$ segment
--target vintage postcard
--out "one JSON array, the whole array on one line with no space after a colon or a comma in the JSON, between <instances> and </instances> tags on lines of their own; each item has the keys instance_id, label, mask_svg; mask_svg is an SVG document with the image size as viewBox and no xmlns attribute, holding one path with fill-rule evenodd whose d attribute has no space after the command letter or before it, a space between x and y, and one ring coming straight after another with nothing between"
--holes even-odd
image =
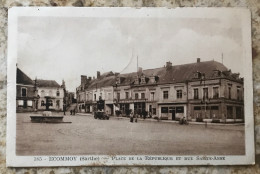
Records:
<instances>
[{"instance_id":1,"label":"vintage postcard","mask_svg":"<svg viewBox=\"0 0 260 174\"><path fill-rule=\"evenodd\" d=\"M179 8L173 9L157 8L54 8L21 7L9 9L8 19L8 101L7 130L7 166L17 167L40 166L52 166L153 165L239 165L254 164L254 131L251 41L251 17L249 9L239 8Z\"/></svg>"}]
</instances>

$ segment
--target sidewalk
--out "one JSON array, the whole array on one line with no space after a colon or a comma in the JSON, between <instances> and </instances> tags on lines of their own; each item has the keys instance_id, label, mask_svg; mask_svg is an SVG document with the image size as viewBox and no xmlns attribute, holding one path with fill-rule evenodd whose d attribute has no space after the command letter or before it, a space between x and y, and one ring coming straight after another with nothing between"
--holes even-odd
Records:
<instances>
[{"instance_id":1,"label":"sidewalk","mask_svg":"<svg viewBox=\"0 0 260 174\"><path fill-rule=\"evenodd\" d=\"M244 125L244 123L227 123L229 124L221 123L216 123L206 122L208 123L204 122L193 122L189 121L188 124L195 125L208 125L225 126L237 126ZM150 121L155 122L172 123L179 124L179 121L171 120L159 120L151 118L145 118L147 119L139 118L138 117L138 121ZM125 117L119 116L121 117L114 116L110 116L110 119L115 119L119 120L120 119L124 119L128 120L130 119L129 117ZM94 116L90 113L76 113L76 115L85 116Z\"/></svg>"}]
</instances>

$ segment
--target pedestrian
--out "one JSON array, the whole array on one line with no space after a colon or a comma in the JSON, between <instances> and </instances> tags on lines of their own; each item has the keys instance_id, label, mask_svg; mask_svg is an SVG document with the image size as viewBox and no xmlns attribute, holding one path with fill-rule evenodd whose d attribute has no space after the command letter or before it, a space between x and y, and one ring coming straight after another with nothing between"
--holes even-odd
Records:
<instances>
[{"instance_id":1,"label":"pedestrian","mask_svg":"<svg viewBox=\"0 0 260 174\"><path fill-rule=\"evenodd\" d=\"M134 118L133 113L131 110L130 117L130 122L134 123L133 122L133 116Z\"/></svg>"},{"instance_id":2,"label":"pedestrian","mask_svg":"<svg viewBox=\"0 0 260 174\"><path fill-rule=\"evenodd\" d=\"M73 115L75 115L75 111L76 112L74 108L73 113Z\"/></svg>"}]
</instances>

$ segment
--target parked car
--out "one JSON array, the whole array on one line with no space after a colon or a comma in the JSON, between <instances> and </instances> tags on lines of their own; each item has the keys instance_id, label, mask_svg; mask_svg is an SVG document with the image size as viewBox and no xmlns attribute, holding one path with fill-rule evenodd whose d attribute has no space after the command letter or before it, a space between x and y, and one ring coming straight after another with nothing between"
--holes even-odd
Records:
<instances>
[{"instance_id":1,"label":"parked car","mask_svg":"<svg viewBox=\"0 0 260 174\"><path fill-rule=\"evenodd\" d=\"M97 111L95 112L94 113L94 118L96 119L100 119L109 120L109 117L105 112L101 111Z\"/></svg>"}]
</instances>

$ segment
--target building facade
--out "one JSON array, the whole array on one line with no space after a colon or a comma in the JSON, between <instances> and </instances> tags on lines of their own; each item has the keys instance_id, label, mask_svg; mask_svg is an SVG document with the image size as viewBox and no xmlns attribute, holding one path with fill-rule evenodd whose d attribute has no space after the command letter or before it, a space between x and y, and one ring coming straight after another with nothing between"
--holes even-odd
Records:
<instances>
[{"instance_id":1,"label":"building facade","mask_svg":"<svg viewBox=\"0 0 260 174\"><path fill-rule=\"evenodd\" d=\"M35 82L28 77L23 71L18 68L17 67L16 90L16 111L19 112L28 112L35 111L37 106L37 94L35 84Z\"/></svg>"},{"instance_id":2,"label":"building facade","mask_svg":"<svg viewBox=\"0 0 260 174\"><path fill-rule=\"evenodd\" d=\"M232 122L244 122L244 97L243 78L239 78L239 74L233 73L221 63L214 61L209 61L201 62L199 57L196 62L188 64L173 66L171 62L166 62L165 67L143 70L140 68L137 72L122 74L109 72L101 75L97 71L97 78L92 80L91 78L81 80L81 84L77 89L77 97L78 107L81 107L81 112L94 112L95 104L100 97L105 100L105 111L114 116L117 110L123 115L129 115L129 109L140 115L146 114L152 117L157 117L161 119L176 120L185 117L192 121Z\"/></svg>"},{"instance_id":3,"label":"building facade","mask_svg":"<svg viewBox=\"0 0 260 174\"><path fill-rule=\"evenodd\" d=\"M48 110L59 111L63 111L64 107L64 90L61 84L60 86L56 81L52 80L37 80L37 84L38 100L38 105L37 109L40 110Z\"/></svg>"}]
</instances>

